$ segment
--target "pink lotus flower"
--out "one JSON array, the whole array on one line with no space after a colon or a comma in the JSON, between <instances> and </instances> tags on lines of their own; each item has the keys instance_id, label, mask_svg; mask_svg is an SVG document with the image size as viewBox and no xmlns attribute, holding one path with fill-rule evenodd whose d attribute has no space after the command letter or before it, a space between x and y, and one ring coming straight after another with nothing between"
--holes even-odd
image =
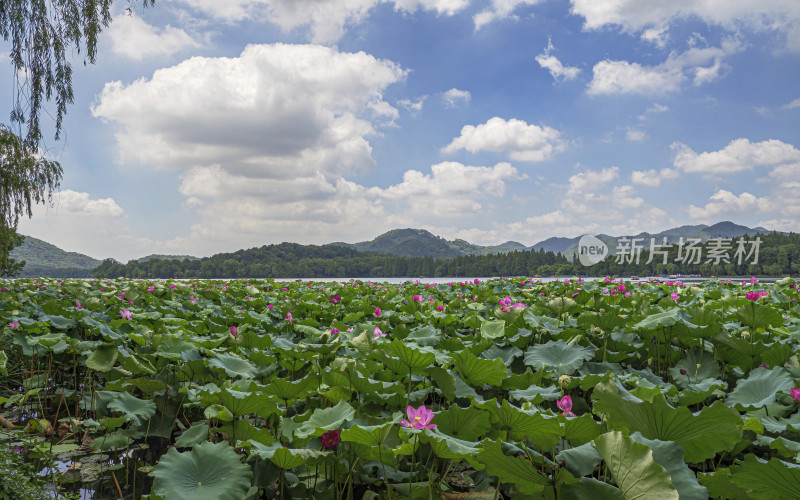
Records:
<instances>
[{"instance_id":1,"label":"pink lotus flower","mask_svg":"<svg viewBox=\"0 0 800 500\"><path fill-rule=\"evenodd\" d=\"M78 309L82 309L86 308L86 306L82 304L78 301L76 301L76 308Z\"/></svg>"},{"instance_id":2,"label":"pink lotus flower","mask_svg":"<svg viewBox=\"0 0 800 500\"><path fill-rule=\"evenodd\" d=\"M340 330L336 328L332 328L331 331L331 335L339 334L340 332Z\"/></svg>"},{"instance_id":3,"label":"pink lotus flower","mask_svg":"<svg viewBox=\"0 0 800 500\"><path fill-rule=\"evenodd\" d=\"M441 312L442 310L443 312L443 305L438 305L437 308L437 310Z\"/></svg>"},{"instance_id":4,"label":"pink lotus flower","mask_svg":"<svg viewBox=\"0 0 800 500\"><path fill-rule=\"evenodd\" d=\"M571 412L572 404L571 395L566 395L556 402L557 407L562 410L562 416L576 416Z\"/></svg>"},{"instance_id":5,"label":"pink lotus flower","mask_svg":"<svg viewBox=\"0 0 800 500\"><path fill-rule=\"evenodd\" d=\"M12 330L18 329L19 325L19 321L14 321L16 322L9 322L8 325Z\"/></svg>"},{"instance_id":6,"label":"pink lotus flower","mask_svg":"<svg viewBox=\"0 0 800 500\"><path fill-rule=\"evenodd\" d=\"M131 320L132 318L132 313L131 311L127 309L124 309L119 311L122 319L126 319Z\"/></svg>"},{"instance_id":7,"label":"pink lotus flower","mask_svg":"<svg viewBox=\"0 0 800 500\"><path fill-rule=\"evenodd\" d=\"M147 291L150 292L154 292L155 287L153 286L155 285L151 285L148 289Z\"/></svg>"},{"instance_id":8,"label":"pink lotus flower","mask_svg":"<svg viewBox=\"0 0 800 500\"><path fill-rule=\"evenodd\" d=\"M170 284L169 287L172 291L173 290L177 287L173 284Z\"/></svg>"},{"instance_id":9,"label":"pink lotus flower","mask_svg":"<svg viewBox=\"0 0 800 500\"><path fill-rule=\"evenodd\" d=\"M272 304L268 304L267 308L270 310L272 310L274 307L274 305Z\"/></svg>"},{"instance_id":10,"label":"pink lotus flower","mask_svg":"<svg viewBox=\"0 0 800 500\"><path fill-rule=\"evenodd\" d=\"M481 281L477 278L475 278L473 282L475 284L479 284L480 282Z\"/></svg>"},{"instance_id":11,"label":"pink lotus flower","mask_svg":"<svg viewBox=\"0 0 800 500\"><path fill-rule=\"evenodd\" d=\"M235 338L237 337L239 333L235 325L232 325L230 328L230 333L233 338Z\"/></svg>"},{"instance_id":12,"label":"pink lotus flower","mask_svg":"<svg viewBox=\"0 0 800 500\"><path fill-rule=\"evenodd\" d=\"M196 302L196 298L192 296L190 296L190 301L195 302Z\"/></svg>"},{"instance_id":13,"label":"pink lotus flower","mask_svg":"<svg viewBox=\"0 0 800 500\"><path fill-rule=\"evenodd\" d=\"M287 312L285 319L287 321L290 323L293 323L294 320L292 315L291 312Z\"/></svg>"},{"instance_id":14,"label":"pink lotus flower","mask_svg":"<svg viewBox=\"0 0 800 500\"><path fill-rule=\"evenodd\" d=\"M382 332L380 328L376 325L373 332L374 338L373 336L373 340L377 340L379 338L388 336L387 335L387 334Z\"/></svg>"},{"instance_id":15,"label":"pink lotus flower","mask_svg":"<svg viewBox=\"0 0 800 500\"><path fill-rule=\"evenodd\" d=\"M414 302L420 302L422 299L421 295L413 295L413 297L412 297Z\"/></svg>"},{"instance_id":16,"label":"pink lotus flower","mask_svg":"<svg viewBox=\"0 0 800 500\"><path fill-rule=\"evenodd\" d=\"M671 298L677 303L680 297L676 292L672 292L670 295Z\"/></svg>"},{"instance_id":17,"label":"pink lotus flower","mask_svg":"<svg viewBox=\"0 0 800 500\"><path fill-rule=\"evenodd\" d=\"M376 307L374 312L373 315L373 316L377 317L381 317L382 316L382 312L380 308L381 307Z\"/></svg>"},{"instance_id":18,"label":"pink lotus flower","mask_svg":"<svg viewBox=\"0 0 800 500\"><path fill-rule=\"evenodd\" d=\"M760 298L768 295L768 292L764 291L759 291L761 292L747 292L745 295L748 300L752 301L756 301Z\"/></svg>"},{"instance_id":19,"label":"pink lotus flower","mask_svg":"<svg viewBox=\"0 0 800 500\"><path fill-rule=\"evenodd\" d=\"M341 298L339 294L337 294L331 297L330 298L331 303L336 304L338 304L341 300Z\"/></svg>"},{"instance_id":20,"label":"pink lotus flower","mask_svg":"<svg viewBox=\"0 0 800 500\"><path fill-rule=\"evenodd\" d=\"M793 388L791 389L790 390L790 394L792 398L796 401L800 402L800 388Z\"/></svg>"},{"instance_id":21,"label":"pink lotus flower","mask_svg":"<svg viewBox=\"0 0 800 500\"><path fill-rule=\"evenodd\" d=\"M403 419L400 424L402 426L421 430L424 429L431 429L436 427L436 424L430 424L430 421L433 419L434 415L432 410L426 408L424 404L417 409L414 409L410 404L407 408L407 412L408 420Z\"/></svg>"},{"instance_id":22,"label":"pink lotus flower","mask_svg":"<svg viewBox=\"0 0 800 500\"><path fill-rule=\"evenodd\" d=\"M332 430L322 434L319 438L323 446L326 450L330 450L336 447L340 442L340 434L338 430Z\"/></svg>"}]
</instances>

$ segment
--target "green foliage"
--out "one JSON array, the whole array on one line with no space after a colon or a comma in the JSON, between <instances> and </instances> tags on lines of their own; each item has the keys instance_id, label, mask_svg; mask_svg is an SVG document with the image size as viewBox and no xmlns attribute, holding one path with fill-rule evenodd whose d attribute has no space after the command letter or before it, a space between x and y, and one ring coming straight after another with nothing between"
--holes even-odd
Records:
<instances>
[{"instance_id":1,"label":"green foliage","mask_svg":"<svg viewBox=\"0 0 800 500\"><path fill-rule=\"evenodd\" d=\"M307 498L429 496L496 492L506 498L790 498L797 482L794 463L800 455L800 405L791 395L800 373L793 346L800 336L797 281L783 280L772 285L708 282L689 288L666 284L627 285L634 297L624 299L604 293L607 282L540 282L518 279L434 285L345 282L78 280L0 280L0 415L26 433L32 445L18 463L31 464L51 451L70 468L43 479L48 484L96 485L120 480L126 495L170 498L283 497ZM744 293L763 289L770 293L758 302L770 328L754 330L741 310L749 305ZM506 297L525 306L525 313L505 322L495 320L496 303ZM677 288L686 304L662 300ZM89 475L93 461L108 465L94 476ZM376 326L388 337L374 336Z\"/></svg>"}]
</instances>

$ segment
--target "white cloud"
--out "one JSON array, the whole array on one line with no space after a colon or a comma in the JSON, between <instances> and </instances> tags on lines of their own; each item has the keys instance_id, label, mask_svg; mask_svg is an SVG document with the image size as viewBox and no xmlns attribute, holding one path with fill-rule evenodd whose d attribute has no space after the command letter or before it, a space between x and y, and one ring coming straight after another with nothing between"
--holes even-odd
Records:
<instances>
[{"instance_id":1,"label":"white cloud","mask_svg":"<svg viewBox=\"0 0 800 500\"><path fill-rule=\"evenodd\" d=\"M398 105L406 109L413 115L415 115L420 112L423 108L424 102L429 96L425 95L415 100L404 99L397 101Z\"/></svg>"},{"instance_id":2,"label":"white cloud","mask_svg":"<svg viewBox=\"0 0 800 500\"><path fill-rule=\"evenodd\" d=\"M780 107L783 109L791 109L800 108L800 98L796 98L798 99L795 99L789 103Z\"/></svg>"},{"instance_id":3,"label":"white cloud","mask_svg":"<svg viewBox=\"0 0 800 500\"><path fill-rule=\"evenodd\" d=\"M551 53L555 50L550 39L548 39L548 44L543 52L535 57L535 59L541 67L548 70L556 82L562 81L573 80L577 77L581 70L580 68L576 67L565 66Z\"/></svg>"},{"instance_id":4,"label":"white cloud","mask_svg":"<svg viewBox=\"0 0 800 500\"><path fill-rule=\"evenodd\" d=\"M604 185L619 177L619 167L613 166L604 169L600 171L588 170L574 175L569 178L566 196L571 199L579 198L583 200L595 198L600 195L599 193L603 191L603 185Z\"/></svg>"},{"instance_id":5,"label":"white cloud","mask_svg":"<svg viewBox=\"0 0 800 500\"><path fill-rule=\"evenodd\" d=\"M754 106L753 108L755 112L764 117L769 117L773 114L770 108L765 106Z\"/></svg>"},{"instance_id":6,"label":"white cloud","mask_svg":"<svg viewBox=\"0 0 800 500\"><path fill-rule=\"evenodd\" d=\"M588 95L622 94L628 93L650 95L662 95L680 90L682 83L690 79L696 87L711 82L721 77L726 66L723 61L724 58L741 50L743 45L735 39L726 39L720 47L707 47L703 48L693 47L682 53L672 52L663 63L653 66L647 66L635 62L606 60L596 63L593 69L593 79L588 85Z\"/></svg>"},{"instance_id":7,"label":"white cloud","mask_svg":"<svg viewBox=\"0 0 800 500\"><path fill-rule=\"evenodd\" d=\"M484 196L503 197L506 191L506 181L524 179L515 168L507 163L499 163L493 167L467 166L457 162L442 162L431 167L431 176L416 170L409 170L404 173L402 182L384 189L372 188L369 193L385 200L401 201L403 206L408 207L407 212L411 215L423 218L438 217L472 216L481 210L480 198Z\"/></svg>"},{"instance_id":8,"label":"white cloud","mask_svg":"<svg viewBox=\"0 0 800 500\"><path fill-rule=\"evenodd\" d=\"M652 28L643 30L641 35L641 39L647 42L652 43L658 48L663 49L666 45L669 40L669 36L667 32L666 28Z\"/></svg>"},{"instance_id":9,"label":"white cloud","mask_svg":"<svg viewBox=\"0 0 800 500\"><path fill-rule=\"evenodd\" d=\"M28 235L53 243L66 250L79 252L99 258L120 254L120 250L124 251L130 240L125 239L122 247L117 247L122 241L116 236L126 228L124 211L113 198L92 198L89 193L65 189L54 195L52 205L36 205L33 210L33 218L20 218L19 227L20 233Z\"/></svg>"},{"instance_id":10,"label":"white cloud","mask_svg":"<svg viewBox=\"0 0 800 500\"><path fill-rule=\"evenodd\" d=\"M790 144L785 143L779 140L772 139L752 144L748 139L740 138L732 141L722 150L698 154L686 145L681 143L673 143L671 147L675 151L674 166L685 172L690 172L710 174L725 174L739 172L759 167L767 167L800 161L800 151Z\"/></svg>"},{"instance_id":11,"label":"white cloud","mask_svg":"<svg viewBox=\"0 0 800 500\"><path fill-rule=\"evenodd\" d=\"M800 2L789 0L761 0L756 2L748 0L730 0L722 2L715 0L679 0L664 2L654 2L650 0L572 0L572 13L584 17L584 29L589 30L599 29L609 26L617 26L624 32L645 34L649 31L663 32L676 21L697 18L709 25L719 26L732 32L738 32L743 26L756 31L777 33L785 38L786 49L800 52Z\"/></svg>"},{"instance_id":12,"label":"white cloud","mask_svg":"<svg viewBox=\"0 0 800 500\"><path fill-rule=\"evenodd\" d=\"M111 41L111 48L115 54L138 61L155 56L170 55L187 49L200 47L200 43L195 40L183 30L169 25L162 28L157 28L147 23L136 14L132 13L128 15L120 15L115 18L108 31Z\"/></svg>"},{"instance_id":13,"label":"white cloud","mask_svg":"<svg viewBox=\"0 0 800 500\"><path fill-rule=\"evenodd\" d=\"M471 100L471 94L469 91L452 88L442 94L442 98L444 103L446 107L455 107L463 105L468 105Z\"/></svg>"},{"instance_id":14,"label":"white cloud","mask_svg":"<svg viewBox=\"0 0 800 500\"><path fill-rule=\"evenodd\" d=\"M647 138L646 132L640 129L631 127L626 130L626 139L629 141L642 141Z\"/></svg>"},{"instance_id":15,"label":"white cloud","mask_svg":"<svg viewBox=\"0 0 800 500\"><path fill-rule=\"evenodd\" d=\"M633 171L631 175L631 183L651 187L658 187L662 180L673 180L679 177L679 172L675 169L664 168L660 170L651 169L646 171Z\"/></svg>"},{"instance_id":16,"label":"white cloud","mask_svg":"<svg viewBox=\"0 0 800 500\"><path fill-rule=\"evenodd\" d=\"M175 66L156 71L150 79L140 79L126 86L119 82L107 83L92 110L93 114L118 126L117 140L122 162L137 161L167 169L183 169L200 165L220 165L232 172L260 178L283 178L321 173L333 176L351 168L370 169L374 163L366 137L375 133L380 120L394 118L398 111L381 99L384 88L405 78L405 71L392 62L378 59L364 53L343 53L321 45L249 45L237 58L212 58L194 57Z\"/></svg>"},{"instance_id":17,"label":"white cloud","mask_svg":"<svg viewBox=\"0 0 800 500\"><path fill-rule=\"evenodd\" d=\"M312 42L325 44L337 42L345 32L346 27L356 25L363 21L382 0L198 0L175 0L188 5L215 19L230 23L240 22L248 19L274 23L286 32L301 28L309 28ZM418 10L433 11L440 15L452 15L464 9L469 4L469 0L392 0L396 10L412 13Z\"/></svg>"},{"instance_id":18,"label":"white cloud","mask_svg":"<svg viewBox=\"0 0 800 500\"><path fill-rule=\"evenodd\" d=\"M544 0L492 0L490 8L479 13L473 16L476 32L485 25L493 21L514 17L512 13L516 8L522 5L536 5Z\"/></svg>"},{"instance_id":19,"label":"white cloud","mask_svg":"<svg viewBox=\"0 0 800 500\"><path fill-rule=\"evenodd\" d=\"M688 211L689 216L695 220L710 221L716 220L721 216L728 216L732 214L745 213L752 213L763 212L770 206L770 202L768 198L759 198L750 193L744 192L738 195L724 189L720 189L710 197L709 202L703 207L699 207L689 204Z\"/></svg>"},{"instance_id":20,"label":"white cloud","mask_svg":"<svg viewBox=\"0 0 800 500\"><path fill-rule=\"evenodd\" d=\"M565 150L566 146L558 131L546 126L530 125L521 120L513 119L507 121L498 117L493 117L484 124L480 124L476 126L467 125L462 128L460 135L444 148L442 152L449 153L464 150L474 153L481 151L487 151L508 153L510 159L517 161L538 162L550 159L556 153Z\"/></svg>"}]
</instances>

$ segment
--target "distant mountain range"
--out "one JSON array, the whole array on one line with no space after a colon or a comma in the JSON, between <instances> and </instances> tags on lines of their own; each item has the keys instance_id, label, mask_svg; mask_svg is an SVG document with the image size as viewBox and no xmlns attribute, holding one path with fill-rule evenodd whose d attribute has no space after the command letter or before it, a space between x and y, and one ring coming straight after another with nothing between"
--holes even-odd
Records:
<instances>
[{"instance_id":1,"label":"distant mountain range","mask_svg":"<svg viewBox=\"0 0 800 500\"><path fill-rule=\"evenodd\" d=\"M579 238L552 237L530 246L514 241L509 241L498 245L484 246L473 244L461 239L447 240L422 229L407 228L389 231L372 240L356 243L334 242L329 245L350 248L359 251L385 253L402 256L419 257L450 258L467 255L484 255L516 251L541 250L564 254L569 258L576 252ZM22 273L23 277L43 276L58 277L90 277L92 271L101 261L76 252L67 252L49 243L27 235L23 244L11 252L12 259L27 261ZM652 236L659 244L665 236L669 243L675 243L680 238L698 238L703 242L716 237L736 238L744 235L767 234L772 232L762 227L751 228L725 221L710 225L687 225L673 228L654 234L644 232L626 237L644 238L647 244ZM187 255L167 255L153 254L136 260L141 262L154 259L200 260L200 258ZM618 237L601 234L596 236L607 244L613 253Z\"/></svg>"}]
</instances>

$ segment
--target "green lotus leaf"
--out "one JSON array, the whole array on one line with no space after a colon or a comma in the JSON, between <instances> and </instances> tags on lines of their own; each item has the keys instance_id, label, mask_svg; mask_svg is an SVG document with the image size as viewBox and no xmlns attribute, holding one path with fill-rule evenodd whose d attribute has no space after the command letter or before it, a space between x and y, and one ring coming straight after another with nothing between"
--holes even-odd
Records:
<instances>
[{"instance_id":1,"label":"green lotus leaf","mask_svg":"<svg viewBox=\"0 0 800 500\"><path fill-rule=\"evenodd\" d=\"M189 428L183 431L180 436L176 439L175 444L180 447L191 447L208 440L209 435L208 422L207 420L202 420L192 424Z\"/></svg>"},{"instance_id":2,"label":"green lotus leaf","mask_svg":"<svg viewBox=\"0 0 800 500\"><path fill-rule=\"evenodd\" d=\"M98 371L105 372L109 371L115 363L120 351L112 344L103 344L93 350L87 359L85 363L88 368Z\"/></svg>"},{"instance_id":3,"label":"green lotus leaf","mask_svg":"<svg viewBox=\"0 0 800 500\"><path fill-rule=\"evenodd\" d=\"M246 360L241 358L225 354L217 354L215 358L209 360L207 365L223 370L228 376L232 377L253 378L257 372L257 368L252 364Z\"/></svg>"},{"instance_id":4,"label":"green lotus leaf","mask_svg":"<svg viewBox=\"0 0 800 500\"><path fill-rule=\"evenodd\" d=\"M747 325L754 329L781 326L785 322L782 314L774 308L754 302L751 302L741 307L737 310L736 317L745 325Z\"/></svg>"},{"instance_id":5,"label":"green lotus leaf","mask_svg":"<svg viewBox=\"0 0 800 500\"><path fill-rule=\"evenodd\" d=\"M635 324L632 328L636 330L652 330L659 329L663 327L669 327L681 323L686 325L691 328L697 328L689 320L688 315L681 308L675 307L663 312L652 314L643 320Z\"/></svg>"},{"instance_id":6,"label":"green lotus leaf","mask_svg":"<svg viewBox=\"0 0 800 500\"><path fill-rule=\"evenodd\" d=\"M299 426L294 432L297 437L301 439L305 439L309 437L316 437L323 434L328 431L337 429L342 426L345 421L353 419L356 410L346 402L342 401L335 406L330 408L319 408L315 410L310 418Z\"/></svg>"},{"instance_id":7,"label":"green lotus leaf","mask_svg":"<svg viewBox=\"0 0 800 500\"><path fill-rule=\"evenodd\" d=\"M246 391L239 391L227 388L223 388L218 392L214 393L212 396L217 402L230 411L233 415L240 416L255 413L265 418L278 411L277 406L270 396L262 393L257 393Z\"/></svg>"},{"instance_id":8,"label":"green lotus leaf","mask_svg":"<svg viewBox=\"0 0 800 500\"><path fill-rule=\"evenodd\" d=\"M426 371L430 377L432 382L441 390L443 395L449 400L454 400L456 396L455 378L449 371L437 366L430 366Z\"/></svg>"},{"instance_id":9,"label":"green lotus leaf","mask_svg":"<svg viewBox=\"0 0 800 500\"><path fill-rule=\"evenodd\" d=\"M204 442L193 447L190 452L179 453L176 448L171 448L161 459L152 473L154 477L153 492L165 498L180 500L240 500L250 487L252 475L251 468L241 463L240 456L225 442L216 443Z\"/></svg>"},{"instance_id":10,"label":"green lotus leaf","mask_svg":"<svg viewBox=\"0 0 800 500\"><path fill-rule=\"evenodd\" d=\"M594 419L591 414L587 414L576 417L565 419L564 428L564 436L567 441L574 446L582 445L591 441L596 437L603 433L603 428L602 424Z\"/></svg>"},{"instance_id":11,"label":"green lotus leaf","mask_svg":"<svg viewBox=\"0 0 800 500\"><path fill-rule=\"evenodd\" d=\"M453 359L455 364L455 368L467 384L474 387L482 387L485 383L494 386L499 386L508 374L508 369L503 360L499 359L487 360L476 357L469 349L464 351L453 353Z\"/></svg>"},{"instance_id":12,"label":"green lotus leaf","mask_svg":"<svg viewBox=\"0 0 800 500\"><path fill-rule=\"evenodd\" d=\"M43 315L39 317L39 321L48 322L58 329L63 330L69 330L77 326L77 321L73 319L69 319L59 315Z\"/></svg>"},{"instance_id":13,"label":"green lotus leaf","mask_svg":"<svg viewBox=\"0 0 800 500\"><path fill-rule=\"evenodd\" d=\"M484 321L480 328L480 333L483 338L492 339L502 338L505 334L505 320L498 320L496 321Z\"/></svg>"},{"instance_id":14,"label":"green lotus leaf","mask_svg":"<svg viewBox=\"0 0 800 500\"><path fill-rule=\"evenodd\" d=\"M608 500L625 500L625 498L620 490L612 485L593 478L587 478L583 477L578 483L573 484L563 485L558 491L560 500L595 500L599 499Z\"/></svg>"},{"instance_id":15,"label":"green lotus leaf","mask_svg":"<svg viewBox=\"0 0 800 500\"><path fill-rule=\"evenodd\" d=\"M399 340L393 340L392 342L380 344L380 348L384 350L389 355L393 356L399 360L405 368L406 375L409 371L418 370L425 368L433 364L436 358L433 352L425 349L431 348L415 348L408 345Z\"/></svg>"},{"instance_id":16,"label":"green lotus leaf","mask_svg":"<svg viewBox=\"0 0 800 500\"><path fill-rule=\"evenodd\" d=\"M678 492L681 500L707 500L709 496L707 489L699 485L695 474L687 465L684 460L684 450L680 445L672 441L651 440L643 438L638 432L629 436L635 441L646 446L652 450L653 460L664 468L669 474L672 482Z\"/></svg>"},{"instance_id":17,"label":"green lotus leaf","mask_svg":"<svg viewBox=\"0 0 800 500\"><path fill-rule=\"evenodd\" d=\"M709 491L709 498L720 499L743 500L748 500L751 498L747 491L735 485L731 480L731 471L727 468L718 468L714 473L701 473L697 474L699 483L706 487Z\"/></svg>"},{"instance_id":18,"label":"green lotus leaf","mask_svg":"<svg viewBox=\"0 0 800 500\"><path fill-rule=\"evenodd\" d=\"M0 374L7 375L8 375L7 368L6 369L8 358L4 351L0 351Z\"/></svg>"},{"instance_id":19,"label":"green lotus leaf","mask_svg":"<svg viewBox=\"0 0 800 500\"><path fill-rule=\"evenodd\" d=\"M717 359L709 352L702 350L693 350L688 352L686 357L677 363L674 367L670 368L670 373L675 384L679 388L684 389L691 384L695 384L707 379L716 379L720 377L721 373ZM681 368L686 371L686 376L680 373Z\"/></svg>"},{"instance_id":20,"label":"green lotus leaf","mask_svg":"<svg viewBox=\"0 0 800 500\"><path fill-rule=\"evenodd\" d=\"M502 359L507 366L510 366L513 361L516 357L522 356L523 351L513 345L511 346L501 347L497 345L493 345L481 353L481 357L488 359Z\"/></svg>"},{"instance_id":21,"label":"green lotus leaf","mask_svg":"<svg viewBox=\"0 0 800 500\"><path fill-rule=\"evenodd\" d=\"M430 325L426 325L422 327L412 330L406 338L406 340L415 342L421 346L436 346L441 342L443 335L441 331Z\"/></svg>"},{"instance_id":22,"label":"green lotus leaf","mask_svg":"<svg viewBox=\"0 0 800 500\"><path fill-rule=\"evenodd\" d=\"M126 392L121 392L115 399L108 404L108 409L121 412L126 419L133 420L137 420L141 419L146 420L152 417L155 413L156 409L156 405L154 401L147 401L139 399Z\"/></svg>"},{"instance_id":23,"label":"green lotus leaf","mask_svg":"<svg viewBox=\"0 0 800 500\"><path fill-rule=\"evenodd\" d=\"M436 430L442 434L467 441L476 441L487 434L491 427L489 412L480 410L473 407L463 409L456 405L451 405L448 409L438 412L433 421L437 426Z\"/></svg>"},{"instance_id":24,"label":"green lotus leaf","mask_svg":"<svg viewBox=\"0 0 800 500\"><path fill-rule=\"evenodd\" d=\"M477 442L459 439L437 432L438 428L431 430L425 430L422 435L421 441L429 443L434 453L440 458L455 460L473 458L480 450Z\"/></svg>"},{"instance_id":25,"label":"green lotus leaf","mask_svg":"<svg viewBox=\"0 0 800 500\"><path fill-rule=\"evenodd\" d=\"M572 374L586 361L592 359L595 349L591 347L583 347L577 344L567 344L562 340L558 340L532 346L527 351L524 358L525 364L531 366L538 371L544 366L555 371L557 375Z\"/></svg>"},{"instance_id":26,"label":"green lotus leaf","mask_svg":"<svg viewBox=\"0 0 800 500\"><path fill-rule=\"evenodd\" d=\"M294 399L310 390L312 386L316 387L316 378L312 374L299 380L293 381L287 380L283 378L276 378L264 387L263 391L285 401Z\"/></svg>"},{"instance_id":27,"label":"green lotus leaf","mask_svg":"<svg viewBox=\"0 0 800 500\"><path fill-rule=\"evenodd\" d=\"M537 385L533 385L528 388L521 390L513 390L509 391L509 399L523 401L530 401L535 404L539 404L543 401L553 401L558 399L561 397L561 393L556 386L541 387Z\"/></svg>"},{"instance_id":28,"label":"green lotus leaf","mask_svg":"<svg viewBox=\"0 0 800 500\"><path fill-rule=\"evenodd\" d=\"M753 455L749 453L739 465L731 466L731 481L737 486L747 491L750 498L758 500L785 500L798 498L798 492L800 492L800 471L795 464L790 465L776 458L772 458L766 463L760 461Z\"/></svg>"},{"instance_id":29,"label":"green lotus leaf","mask_svg":"<svg viewBox=\"0 0 800 500\"><path fill-rule=\"evenodd\" d=\"M556 455L556 462L561 463L566 462L566 467L571 473L577 477L581 477L593 473L596 466L599 465L603 458L601 454L596 450L592 442L587 443L564 450L563 450Z\"/></svg>"},{"instance_id":30,"label":"green lotus leaf","mask_svg":"<svg viewBox=\"0 0 800 500\"><path fill-rule=\"evenodd\" d=\"M540 473L531 461L523 457L510 456L504 455L500 441L487 440L478 455L477 460L484 465L487 474L498 477L500 482L514 484L523 494L534 495L541 493L546 486L551 487L550 477Z\"/></svg>"},{"instance_id":31,"label":"green lotus leaf","mask_svg":"<svg viewBox=\"0 0 800 500\"><path fill-rule=\"evenodd\" d=\"M800 452L800 442L789 440L783 437L777 437L770 443L769 447L779 452L781 456L788 458L795 459Z\"/></svg>"},{"instance_id":32,"label":"green lotus leaf","mask_svg":"<svg viewBox=\"0 0 800 500\"><path fill-rule=\"evenodd\" d=\"M340 439L344 442L353 442L362 444L368 446L376 446L382 444L393 430L397 431L399 422L402 420L402 415L398 412L394 417L392 421L379 425L368 426L360 425L354 425L347 429L340 432Z\"/></svg>"},{"instance_id":33,"label":"green lotus leaf","mask_svg":"<svg viewBox=\"0 0 800 500\"><path fill-rule=\"evenodd\" d=\"M492 429L494 434L506 440L516 440L528 437L539 449L549 449L555 446L564 434L563 425L556 416L546 416L542 413L531 414L509 404L507 400L503 400L501 405L494 399L485 402L475 404L476 407L489 411L491 415Z\"/></svg>"},{"instance_id":34,"label":"green lotus leaf","mask_svg":"<svg viewBox=\"0 0 800 500\"><path fill-rule=\"evenodd\" d=\"M737 411L718 402L704 408L695 415L685 407L675 408L667 404L663 395L654 397L652 402L642 401L625 390L619 383L613 380L596 385L592 396L594 400L593 411L596 415L607 414L607 421L613 429L626 429L632 432L640 432L645 438L676 442L684 448L686 461L698 463L715 456L718 452L732 450L742 437L742 419Z\"/></svg>"},{"instance_id":35,"label":"green lotus leaf","mask_svg":"<svg viewBox=\"0 0 800 500\"><path fill-rule=\"evenodd\" d=\"M742 409L750 410L763 407L776 401L777 392L787 392L794 387L794 380L785 368L766 369L761 366L751 371L746 378L738 380L736 386L728 395L725 401L726 405Z\"/></svg>"},{"instance_id":36,"label":"green lotus leaf","mask_svg":"<svg viewBox=\"0 0 800 500\"><path fill-rule=\"evenodd\" d=\"M612 431L598 437L594 441L594 446L603 457L624 498L628 500L678 500L679 494L675 487L667 470L656 462L653 457L653 451L645 445L641 444L617 431Z\"/></svg>"}]
</instances>

